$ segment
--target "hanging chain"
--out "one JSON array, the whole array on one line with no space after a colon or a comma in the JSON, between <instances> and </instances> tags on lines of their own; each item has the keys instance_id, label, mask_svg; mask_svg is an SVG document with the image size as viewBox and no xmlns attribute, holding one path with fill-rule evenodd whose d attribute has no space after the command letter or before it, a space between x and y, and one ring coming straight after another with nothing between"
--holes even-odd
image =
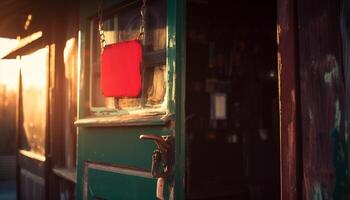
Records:
<instances>
[{"instance_id":1,"label":"hanging chain","mask_svg":"<svg viewBox=\"0 0 350 200\"><path fill-rule=\"evenodd\" d=\"M98 24L100 39L101 51L102 53L102 49L106 46L107 42L106 44L104 29L103 24L103 7L102 9L103 0L101 0L99 1L98 10Z\"/></svg>"},{"instance_id":2,"label":"hanging chain","mask_svg":"<svg viewBox=\"0 0 350 200\"><path fill-rule=\"evenodd\" d=\"M145 27L146 23L145 25L146 9L146 4L147 0L142 0L141 13L140 11L141 16L140 27L139 33L138 40L142 40L144 37L145 31Z\"/></svg>"},{"instance_id":3,"label":"hanging chain","mask_svg":"<svg viewBox=\"0 0 350 200\"><path fill-rule=\"evenodd\" d=\"M105 37L103 22L103 0L99 0L98 11L98 23L99 33L100 39L101 51L102 53L102 50L107 44ZM147 0L142 0L141 13L140 11L141 16L139 32L138 40L143 40L145 32L145 25L146 8L146 4Z\"/></svg>"}]
</instances>

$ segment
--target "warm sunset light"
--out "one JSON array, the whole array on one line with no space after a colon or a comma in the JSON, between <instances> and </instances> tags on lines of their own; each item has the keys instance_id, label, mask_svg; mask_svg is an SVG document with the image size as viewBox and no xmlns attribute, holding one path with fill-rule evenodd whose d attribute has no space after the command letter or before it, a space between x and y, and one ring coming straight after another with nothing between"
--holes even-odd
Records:
<instances>
[{"instance_id":1,"label":"warm sunset light","mask_svg":"<svg viewBox=\"0 0 350 200\"><path fill-rule=\"evenodd\" d=\"M0 37L0 59L10 52L18 43L18 40L14 39Z\"/></svg>"},{"instance_id":2,"label":"warm sunset light","mask_svg":"<svg viewBox=\"0 0 350 200\"><path fill-rule=\"evenodd\" d=\"M26 90L31 88L34 89L38 89L40 90L45 88L46 86L46 77L47 73L46 69L47 59L47 53L48 53L46 48L43 48L29 55L23 56L21 58L21 67L22 79L23 89Z\"/></svg>"},{"instance_id":3,"label":"warm sunset light","mask_svg":"<svg viewBox=\"0 0 350 200\"><path fill-rule=\"evenodd\" d=\"M47 65L48 61L48 47L45 47L29 54L21 56L21 82L22 90L20 94L22 98L21 103L23 107L21 111L23 116L23 122L24 136L28 142L29 146L26 150L30 150L30 153L27 152L27 155L34 156L40 160L46 160L41 156L45 155L44 143L45 141L46 114L48 83L47 72L48 74L48 69Z\"/></svg>"},{"instance_id":4,"label":"warm sunset light","mask_svg":"<svg viewBox=\"0 0 350 200\"><path fill-rule=\"evenodd\" d=\"M67 40L66 43L63 53L64 55L64 64L67 66L75 66L77 65L76 56L74 53L75 53L77 49L76 50L76 45L77 41L76 38L71 38ZM66 73L65 75L68 80L69 77L69 73L72 71L70 70L66 70L65 73Z\"/></svg>"},{"instance_id":5,"label":"warm sunset light","mask_svg":"<svg viewBox=\"0 0 350 200\"><path fill-rule=\"evenodd\" d=\"M5 86L7 90L16 91L18 87L18 74L19 64L18 60L14 59L3 59L5 60L0 60L0 85L4 85Z\"/></svg>"},{"instance_id":6,"label":"warm sunset light","mask_svg":"<svg viewBox=\"0 0 350 200\"><path fill-rule=\"evenodd\" d=\"M1 59L1 58L7 54L18 44L18 40L15 39L5 38L0 37L0 81L0 85L4 85L6 88L6 90L10 90L14 91L17 89L18 85L18 73L19 65L17 60L15 59Z\"/></svg>"}]
</instances>

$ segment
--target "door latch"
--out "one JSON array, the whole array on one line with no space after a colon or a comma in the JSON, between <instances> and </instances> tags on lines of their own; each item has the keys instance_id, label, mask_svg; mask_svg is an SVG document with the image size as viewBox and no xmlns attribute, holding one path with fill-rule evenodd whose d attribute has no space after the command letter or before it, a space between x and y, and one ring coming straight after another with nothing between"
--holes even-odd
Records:
<instances>
[{"instance_id":1,"label":"door latch","mask_svg":"<svg viewBox=\"0 0 350 200\"><path fill-rule=\"evenodd\" d=\"M151 173L153 177L154 178L158 178L162 177L164 178L168 177L172 170L174 154L174 137L172 136L162 136L151 134L148 134L144 135L140 135L140 139L147 140L151 140L155 142L157 146L157 147L154 151L152 157L152 162Z\"/></svg>"},{"instance_id":2,"label":"door latch","mask_svg":"<svg viewBox=\"0 0 350 200\"><path fill-rule=\"evenodd\" d=\"M166 179L168 179L172 173L173 164L174 160L174 137L172 136L162 136L151 134L147 134L145 135L140 135L140 139L147 140L151 140L155 142L157 146L152 155L152 159L151 174L153 178L157 178L157 182L156 197L161 200L165 199L164 198L164 186Z\"/></svg>"}]
</instances>

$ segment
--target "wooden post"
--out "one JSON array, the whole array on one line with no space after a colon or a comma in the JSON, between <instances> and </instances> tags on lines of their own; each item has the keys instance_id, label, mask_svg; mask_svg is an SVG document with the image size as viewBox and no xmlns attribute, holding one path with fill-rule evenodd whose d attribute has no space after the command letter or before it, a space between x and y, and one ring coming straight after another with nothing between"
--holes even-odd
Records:
<instances>
[{"instance_id":1,"label":"wooden post","mask_svg":"<svg viewBox=\"0 0 350 200\"><path fill-rule=\"evenodd\" d=\"M297 53L296 51L297 45L295 0L277 0L277 32L278 54L278 68L279 100L280 122L280 168L281 200L295 200L300 199L299 196L300 193L299 188L300 184L299 175L300 172L299 167L298 147L299 143L297 118L298 114L298 91L297 82L298 78L297 71Z\"/></svg>"}]
</instances>

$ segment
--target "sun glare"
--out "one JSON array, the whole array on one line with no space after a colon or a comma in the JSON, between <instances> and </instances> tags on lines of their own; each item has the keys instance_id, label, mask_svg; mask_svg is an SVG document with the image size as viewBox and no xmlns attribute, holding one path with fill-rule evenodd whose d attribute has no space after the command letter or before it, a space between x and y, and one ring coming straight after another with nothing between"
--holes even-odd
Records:
<instances>
[{"instance_id":1,"label":"sun glare","mask_svg":"<svg viewBox=\"0 0 350 200\"><path fill-rule=\"evenodd\" d=\"M18 76L19 64L17 60L15 59L1 59L4 56L10 52L18 43L19 42L15 39L6 38L0 37L0 84L5 86L7 90L11 90L13 91L17 90L18 84Z\"/></svg>"},{"instance_id":2,"label":"sun glare","mask_svg":"<svg viewBox=\"0 0 350 200\"><path fill-rule=\"evenodd\" d=\"M45 89L46 85L46 78L47 74L46 70L47 58L47 48L43 48L31 54L27 55L21 57L21 64L22 82L22 86L24 90L33 89L42 90L40 89Z\"/></svg>"},{"instance_id":3,"label":"sun glare","mask_svg":"<svg viewBox=\"0 0 350 200\"><path fill-rule=\"evenodd\" d=\"M19 64L17 60L13 59L3 59L5 60L0 60L0 85L5 85L7 90L16 91L18 86L18 75Z\"/></svg>"},{"instance_id":4,"label":"sun glare","mask_svg":"<svg viewBox=\"0 0 350 200\"><path fill-rule=\"evenodd\" d=\"M0 58L4 57L7 54L18 44L18 40L14 39L0 37Z\"/></svg>"}]
</instances>

